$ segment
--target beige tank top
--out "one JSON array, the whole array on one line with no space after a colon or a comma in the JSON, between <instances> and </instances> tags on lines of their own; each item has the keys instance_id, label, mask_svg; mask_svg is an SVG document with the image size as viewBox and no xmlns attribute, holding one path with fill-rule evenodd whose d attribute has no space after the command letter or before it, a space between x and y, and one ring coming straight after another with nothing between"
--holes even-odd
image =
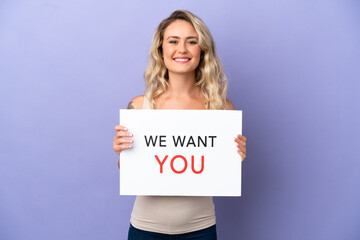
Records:
<instances>
[{"instance_id":1,"label":"beige tank top","mask_svg":"<svg viewBox=\"0 0 360 240\"><path fill-rule=\"evenodd\" d=\"M168 234L180 234L200 230L211 226L215 224L215 211L212 197L173 196L137 196L133 208L130 221L134 227L142 230ZM146 96L144 98L143 109L150 109L150 106Z\"/></svg>"}]
</instances>

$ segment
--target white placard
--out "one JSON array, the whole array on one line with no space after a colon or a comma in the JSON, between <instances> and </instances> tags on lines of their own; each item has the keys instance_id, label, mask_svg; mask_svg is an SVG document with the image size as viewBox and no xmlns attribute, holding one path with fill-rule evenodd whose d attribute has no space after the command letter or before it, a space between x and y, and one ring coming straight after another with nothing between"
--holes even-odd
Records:
<instances>
[{"instance_id":1,"label":"white placard","mask_svg":"<svg viewBox=\"0 0 360 240\"><path fill-rule=\"evenodd\" d=\"M120 124L128 128L128 132L133 133L133 147L122 151L120 155L120 195L152 195L175 196L241 196L241 158L237 151L236 144L234 140L237 134L242 134L242 111L236 110L150 110L134 109L128 110L120 109Z\"/></svg>"}]
</instances>

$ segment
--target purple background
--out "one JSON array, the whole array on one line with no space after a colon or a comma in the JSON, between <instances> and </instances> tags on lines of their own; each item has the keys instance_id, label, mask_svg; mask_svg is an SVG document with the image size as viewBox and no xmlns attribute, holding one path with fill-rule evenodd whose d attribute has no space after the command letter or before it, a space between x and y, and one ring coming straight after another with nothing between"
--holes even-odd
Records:
<instances>
[{"instance_id":1,"label":"purple background","mask_svg":"<svg viewBox=\"0 0 360 240\"><path fill-rule=\"evenodd\" d=\"M243 167L243 196L239 198L215 198L219 239L246 239L251 240L274 239L334 239L351 240L360 239L360 151L359 142L360 101L358 94L360 87L360 4L357 0L321 1L277 1L273 0L251 1L184 1L46 0L29 1L1 0L0 8L0 239L110 239L126 239L134 197L119 196L117 158L112 149L114 126L118 121L118 108L125 108L132 97L142 94L144 87L142 75L145 69L152 36L159 22L176 9L188 9L202 18L211 30L230 85L228 96L236 108L244 111L244 134L248 139L248 155Z\"/></svg>"}]
</instances>

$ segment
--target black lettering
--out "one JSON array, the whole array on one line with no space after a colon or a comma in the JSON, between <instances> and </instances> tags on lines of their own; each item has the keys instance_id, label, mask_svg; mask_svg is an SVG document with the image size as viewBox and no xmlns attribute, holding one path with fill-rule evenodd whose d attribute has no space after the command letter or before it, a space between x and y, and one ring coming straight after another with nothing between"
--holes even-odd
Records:
<instances>
[{"instance_id":1,"label":"black lettering","mask_svg":"<svg viewBox=\"0 0 360 240\"><path fill-rule=\"evenodd\" d=\"M167 137L164 135L162 135L159 137L160 141L160 147L166 147L166 145L162 145L163 142L166 142L166 139L162 139Z\"/></svg>"},{"instance_id":2,"label":"black lettering","mask_svg":"<svg viewBox=\"0 0 360 240\"><path fill-rule=\"evenodd\" d=\"M199 135L198 138L198 147L200 147L200 142L202 142L203 146L206 147L207 145L207 138L205 135L205 143L203 140Z\"/></svg>"},{"instance_id":3,"label":"black lettering","mask_svg":"<svg viewBox=\"0 0 360 240\"><path fill-rule=\"evenodd\" d=\"M175 136L172 136L174 143L174 144L176 148L179 142L180 142L181 147L183 147L185 140L185 135L181 141L181 138L180 136L178 136L176 141L175 139Z\"/></svg>"},{"instance_id":4,"label":"black lettering","mask_svg":"<svg viewBox=\"0 0 360 240\"><path fill-rule=\"evenodd\" d=\"M148 140L147 137L148 136L144 136L147 147L149 147L150 141L152 144L154 148L155 146L157 141L157 137L159 136L154 137L156 138L154 139L153 140L153 136L150 136Z\"/></svg>"},{"instance_id":5,"label":"black lettering","mask_svg":"<svg viewBox=\"0 0 360 240\"><path fill-rule=\"evenodd\" d=\"M211 147L215 146L214 145L214 138L218 137L216 136L209 136L210 139L211 137Z\"/></svg>"},{"instance_id":6,"label":"black lettering","mask_svg":"<svg viewBox=\"0 0 360 240\"><path fill-rule=\"evenodd\" d=\"M191 135L189 139L186 147L188 147L191 143L195 148L196 146L196 145L192 136Z\"/></svg>"}]
</instances>

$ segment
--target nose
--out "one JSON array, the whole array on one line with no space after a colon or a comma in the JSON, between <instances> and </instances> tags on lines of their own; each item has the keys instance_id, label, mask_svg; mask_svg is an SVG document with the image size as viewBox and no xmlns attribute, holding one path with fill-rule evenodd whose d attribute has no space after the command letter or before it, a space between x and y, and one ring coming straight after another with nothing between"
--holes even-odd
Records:
<instances>
[{"instance_id":1,"label":"nose","mask_svg":"<svg viewBox=\"0 0 360 240\"><path fill-rule=\"evenodd\" d=\"M181 53L187 53L187 49L186 42L183 42L179 44L178 47L178 52Z\"/></svg>"}]
</instances>

